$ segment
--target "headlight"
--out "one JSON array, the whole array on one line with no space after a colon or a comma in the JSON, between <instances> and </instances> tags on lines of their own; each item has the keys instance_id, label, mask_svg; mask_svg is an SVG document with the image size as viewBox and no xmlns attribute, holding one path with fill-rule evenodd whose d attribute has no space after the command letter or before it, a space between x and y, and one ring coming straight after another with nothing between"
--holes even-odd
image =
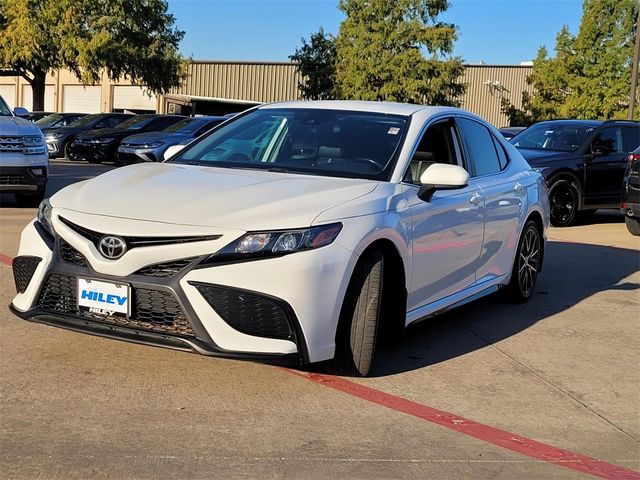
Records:
<instances>
[{"instance_id":1,"label":"headlight","mask_svg":"<svg viewBox=\"0 0 640 480\"><path fill-rule=\"evenodd\" d=\"M26 154L40 154L45 153L44 138L43 134L36 136L27 136L23 137L23 142L24 146L23 153Z\"/></svg>"},{"instance_id":2,"label":"headlight","mask_svg":"<svg viewBox=\"0 0 640 480\"><path fill-rule=\"evenodd\" d=\"M142 149L151 148L156 148L161 146L165 144L165 142L161 141L154 141L156 142L152 142L144 144L138 145L137 148L144 148Z\"/></svg>"},{"instance_id":3,"label":"headlight","mask_svg":"<svg viewBox=\"0 0 640 480\"><path fill-rule=\"evenodd\" d=\"M104 137L102 138L97 138L89 140L88 139L88 143L100 144L104 144L112 142L115 139L111 137Z\"/></svg>"},{"instance_id":4,"label":"headlight","mask_svg":"<svg viewBox=\"0 0 640 480\"><path fill-rule=\"evenodd\" d=\"M310 228L279 231L257 232L249 232L207 259L205 263L214 263L226 261L284 255L300 251L318 248L331 244L335 239L341 230L343 225L339 222Z\"/></svg>"},{"instance_id":5,"label":"headlight","mask_svg":"<svg viewBox=\"0 0 640 480\"><path fill-rule=\"evenodd\" d=\"M40 204L38 208L37 220L48 232L52 233L53 231L51 224L51 220L52 208L50 203L48 199L44 199Z\"/></svg>"},{"instance_id":6,"label":"headlight","mask_svg":"<svg viewBox=\"0 0 640 480\"><path fill-rule=\"evenodd\" d=\"M44 145L44 137L42 136L24 136L23 139L24 145L29 147L32 146L40 146Z\"/></svg>"},{"instance_id":7,"label":"headlight","mask_svg":"<svg viewBox=\"0 0 640 480\"><path fill-rule=\"evenodd\" d=\"M46 139L49 139L54 140L60 138L64 136L64 133L58 132L54 133L50 133L46 135Z\"/></svg>"}]
</instances>

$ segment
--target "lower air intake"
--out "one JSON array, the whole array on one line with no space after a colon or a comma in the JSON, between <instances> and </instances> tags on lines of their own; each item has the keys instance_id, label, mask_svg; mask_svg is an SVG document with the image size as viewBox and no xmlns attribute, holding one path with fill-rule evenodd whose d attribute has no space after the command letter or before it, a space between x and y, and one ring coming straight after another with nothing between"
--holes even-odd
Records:
<instances>
[{"instance_id":1,"label":"lower air intake","mask_svg":"<svg viewBox=\"0 0 640 480\"><path fill-rule=\"evenodd\" d=\"M195 286L209 304L222 319L233 328L245 334L270 338L292 340L294 336L286 309L282 302L260 294L213 285L193 282Z\"/></svg>"},{"instance_id":2,"label":"lower air intake","mask_svg":"<svg viewBox=\"0 0 640 480\"><path fill-rule=\"evenodd\" d=\"M41 258L33 256L20 256L13 259L12 266L17 293L24 293L26 290L33 276L38 265L41 261Z\"/></svg>"}]
</instances>

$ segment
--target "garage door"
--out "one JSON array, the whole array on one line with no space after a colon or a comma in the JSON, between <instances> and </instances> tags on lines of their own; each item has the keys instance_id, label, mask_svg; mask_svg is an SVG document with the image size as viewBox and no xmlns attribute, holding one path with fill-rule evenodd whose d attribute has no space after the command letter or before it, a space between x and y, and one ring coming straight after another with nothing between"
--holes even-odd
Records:
<instances>
[{"instance_id":1,"label":"garage door","mask_svg":"<svg viewBox=\"0 0 640 480\"><path fill-rule=\"evenodd\" d=\"M55 101L54 93L55 87L54 85L45 85L45 94L44 111L51 112L56 112ZM21 106L31 111L33 110L33 104L32 89L30 85L24 85L22 88L22 101Z\"/></svg>"},{"instance_id":2,"label":"garage door","mask_svg":"<svg viewBox=\"0 0 640 480\"><path fill-rule=\"evenodd\" d=\"M0 85L0 94L7 104L8 104L9 108L14 109L16 105L15 102L16 97L15 92L16 90L15 85Z\"/></svg>"},{"instance_id":3,"label":"garage door","mask_svg":"<svg viewBox=\"0 0 640 480\"><path fill-rule=\"evenodd\" d=\"M144 88L137 86L114 86L113 89L113 108L117 110L130 110L156 112L157 100L156 95L148 96L145 92Z\"/></svg>"},{"instance_id":4,"label":"garage door","mask_svg":"<svg viewBox=\"0 0 640 480\"><path fill-rule=\"evenodd\" d=\"M63 85L63 112L96 113L100 113L101 99L101 86L95 86L68 85Z\"/></svg>"}]
</instances>

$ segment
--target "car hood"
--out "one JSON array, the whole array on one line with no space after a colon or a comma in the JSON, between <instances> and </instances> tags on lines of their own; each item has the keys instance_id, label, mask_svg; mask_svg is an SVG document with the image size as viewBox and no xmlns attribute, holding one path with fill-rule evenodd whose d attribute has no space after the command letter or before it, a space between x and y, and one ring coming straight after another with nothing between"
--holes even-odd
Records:
<instances>
[{"instance_id":1,"label":"car hood","mask_svg":"<svg viewBox=\"0 0 640 480\"><path fill-rule=\"evenodd\" d=\"M576 152L566 152L554 151L540 150L521 148L517 148L521 154L531 165L543 162L569 159L579 156Z\"/></svg>"},{"instance_id":2,"label":"car hood","mask_svg":"<svg viewBox=\"0 0 640 480\"><path fill-rule=\"evenodd\" d=\"M126 130L115 128L103 128L96 130L90 130L83 133L79 134L77 138L86 139L105 138L103 137L123 138L135 134L137 130Z\"/></svg>"},{"instance_id":3,"label":"car hood","mask_svg":"<svg viewBox=\"0 0 640 480\"><path fill-rule=\"evenodd\" d=\"M150 143L156 141L161 141L172 144L177 144L181 142L190 140L190 136L182 133L170 133L160 131L150 132L127 136L126 143L131 144L139 144Z\"/></svg>"},{"instance_id":4,"label":"car hood","mask_svg":"<svg viewBox=\"0 0 640 480\"><path fill-rule=\"evenodd\" d=\"M259 170L219 168L160 163L156 164L138 164L113 170L93 179L71 185L61 190L51 198L52 206L88 214L185 225L213 226L243 230L261 230L309 227L322 212L372 192L380 183L373 181L270 172Z\"/></svg>"},{"instance_id":5,"label":"car hood","mask_svg":"<svg viewBox=\"0 0 640 480\"><path fill-rule=\"evenodd\" d=\"M41 130L33 123L20 117L8 116L0 116L0 134L9 136L28 135L41 135Z\"/></svg>"},{"instance_id":6,"label":"car hood","mask_svg":"<svg viewBox=\"0 0 640 480\"><path fill-rule=\"evenodd\" d=\"M84 127L60 126L62 127L55 127L43 128L42 131L45 136L52 133L61 133L65 135L69 135L76 134L87 129Z\"/></svg>"}]
</instances>

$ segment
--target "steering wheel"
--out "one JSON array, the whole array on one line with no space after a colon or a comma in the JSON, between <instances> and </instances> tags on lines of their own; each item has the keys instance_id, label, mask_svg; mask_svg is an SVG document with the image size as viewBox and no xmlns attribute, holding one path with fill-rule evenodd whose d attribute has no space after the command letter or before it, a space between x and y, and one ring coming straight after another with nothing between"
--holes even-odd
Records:
<instances>
[{"instance_id":1,"label":"steering wheel","mask_svg":"<svg viewBox=\"0 0 640 480\"><path fill-rule=\"evenodd\" d=\"M251 162L250 158L246 155L242 153L235 153L231 155L226 159L226 160L230 162L239 163L246 163Z\"/></svg>"},{"instance_id":2,"label":"steering wheel","mask_svg":"<svg viewBox=\"0 0 640 480\"><path fill-rule=\"evenodd\" d=\"M366 164L369 166L374 167L376 172L380 171L381 167L379 163L373 159L366 157L357 157L352 159L353 162Z\"/></svg>"}]
</instances>

